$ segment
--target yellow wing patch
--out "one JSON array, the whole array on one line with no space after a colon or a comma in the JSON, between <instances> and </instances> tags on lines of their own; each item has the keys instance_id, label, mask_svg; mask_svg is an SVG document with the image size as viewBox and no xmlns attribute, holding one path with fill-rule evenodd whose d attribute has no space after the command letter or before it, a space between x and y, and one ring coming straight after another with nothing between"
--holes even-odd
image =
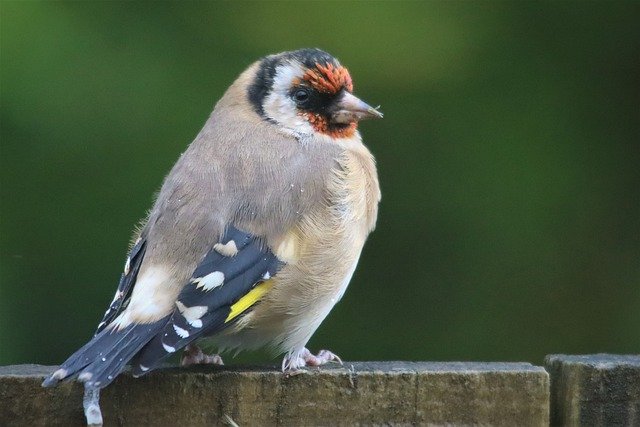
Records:
<instances>
[{"instance_id":1,"label":"yellow wing patch","mask_svg":"<svg viewBox=\"0 0 640 427\"><path fill-rule=\"evenodd\" d=\"M258 284L250 291L231 306L231 310L225 321L226 324L241 314L262 298L273 286L273 280L271 279Z\"/></svg>"}]
</instances>

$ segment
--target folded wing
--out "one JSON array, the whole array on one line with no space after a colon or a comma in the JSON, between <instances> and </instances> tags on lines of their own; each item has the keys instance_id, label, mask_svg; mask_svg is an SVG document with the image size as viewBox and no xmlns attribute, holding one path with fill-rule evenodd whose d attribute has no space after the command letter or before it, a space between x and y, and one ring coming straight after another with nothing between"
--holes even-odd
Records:
<instances>
[{"instance_id":1,"label":"folded wing","mask_svg":"<svg viewBox=\"0 0 640 427\"><path fill-rule=\"evenodd\" d=\"M176 308L166 324L138 354L132 363L134 375L141 375L151 370L166 357L200 337L214 334L227 327L248 311L268 290L272 285L271 279L283 264L260 239L231 226L227 230L221 242L213 247L195 270L190 281L182 290L176 302Z\"/></svg>"}]
</instances>

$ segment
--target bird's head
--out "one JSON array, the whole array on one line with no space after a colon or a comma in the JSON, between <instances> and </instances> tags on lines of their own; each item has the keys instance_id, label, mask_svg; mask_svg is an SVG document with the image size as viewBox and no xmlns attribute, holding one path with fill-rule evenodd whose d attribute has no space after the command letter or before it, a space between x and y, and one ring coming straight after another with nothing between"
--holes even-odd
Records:
<instances>
[{"instance_id":1,"label":"bird's head","mask_svg":"<svg viewBox=\"0 0 640 427\"><path fill-rule=\"evenodd\" d=\"M319 49L303 49L267 56L260 61L248 90L249 99L256 112L266 119L290 131L303 134L319 133L334 138L348 138L354 135L359 120L367 118L382 118L383 114L353 95L353 83L348 70L340 64L336 58Z\"/></svg>"}]
</instances>

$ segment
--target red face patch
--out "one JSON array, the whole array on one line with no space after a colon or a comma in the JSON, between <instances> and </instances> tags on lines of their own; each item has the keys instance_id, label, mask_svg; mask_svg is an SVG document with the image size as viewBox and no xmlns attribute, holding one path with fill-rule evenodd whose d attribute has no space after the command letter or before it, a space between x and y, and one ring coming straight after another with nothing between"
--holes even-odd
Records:
<instances>
[{"instance_id":1,"label":"red face patch","mask_svg":"<svg viewBox=\"0 0 640 427\"><path fill-rule=\"evenodd\" d=\"M324 93L336 94L344 88L351 93L353 90L353 85L351 77L347 69L341 66L337 66L337 67L330 63L325 66L318 63L316 63L315 69L311 69L307 70L302 79L319 92Z\"/></svg>"},{"instance_id":2,"label":"red face patch","mask_svg":"<svg viewBox=\"0 0 640 427\"><path fill-rule=\"evenodd\" d=\"M315 131L329 136L333 138L347 138L353 136L357 128L357 123L353 122L347 126L341 127L331 127L326 117L320 114L307 112L301 114L304 115Z\"/></svg>"}]
</instances>

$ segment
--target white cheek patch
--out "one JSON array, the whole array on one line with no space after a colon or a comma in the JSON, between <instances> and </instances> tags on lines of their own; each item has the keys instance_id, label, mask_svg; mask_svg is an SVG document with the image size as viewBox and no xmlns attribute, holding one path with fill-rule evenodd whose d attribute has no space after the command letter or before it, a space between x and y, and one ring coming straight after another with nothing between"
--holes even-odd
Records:
<instances>
[{"instance_id":1,"label":"white cheek patch","mask_svg":"<svg viewBox=\"0 0 640 427\"><path fill-rule=\"evenodd\" d=\"M272 120L291 130L302 133L313 133L313 129L310 123L302 116L298 114L298 110L295 103L290 97L289 92L295 80L301 80L304 75L304 70L300 64L294 63L288 63L278 67L275 74L271 92L263 101L263 108L266 115Z\"/></svg>"}]
</instances>

